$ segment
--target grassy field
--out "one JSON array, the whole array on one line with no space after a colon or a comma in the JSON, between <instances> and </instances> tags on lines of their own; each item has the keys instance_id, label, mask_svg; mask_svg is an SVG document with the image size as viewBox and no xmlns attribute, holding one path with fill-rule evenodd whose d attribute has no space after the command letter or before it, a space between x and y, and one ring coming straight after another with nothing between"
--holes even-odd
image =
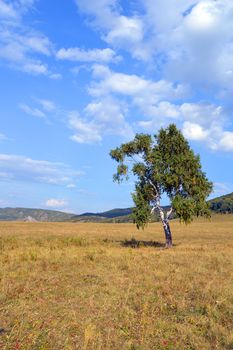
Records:
<instances>
[{"instance_id":1,"label":"grassy field","mask_svg":"<svg viewBox=\"0 0 233 350\"><path fill-rule=\"evenodd\" d=\"M178 350L233 349L233 216L215 216L211 222L198 221L187 227L176 222L171 223L174 236L175 248L168 250L161 249L161 244L164 240L161 225L157 223L149 225L145 231L139 231L131 224L31 223L0 223L0 349L9 350L81 349L86 350L111 349L152 350L167 349Z\"/></svg>"}]
</instances>

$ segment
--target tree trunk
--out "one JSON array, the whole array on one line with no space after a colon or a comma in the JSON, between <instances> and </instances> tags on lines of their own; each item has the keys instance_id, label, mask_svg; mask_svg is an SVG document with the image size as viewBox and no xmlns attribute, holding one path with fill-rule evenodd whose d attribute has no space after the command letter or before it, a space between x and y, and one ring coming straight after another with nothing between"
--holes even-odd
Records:
<instances>
[{"instance_id":1,"label":"tree trunk","mask_svg":"<svg viewBox=\"0 0 233 350\"><path fill-rule=\"evenodd\" d=\"M151 213L156 209L159 211L160 218L162 222L165 234L166 243L165 246L167 248L171 248L172 246L172 236L170 227L169 223L169 219L173 211L173 210L172 206L166 214L166 219L165 217L163 209L160 204L160 196L159 189L156 188L156 187L150 179L149 182L153 188L155 192L155 206L152 208Z\"/></svg>"},{"instance_id":2,"label":"tree trunk","mask_svg":"<svg viewBox=\"0 0 233 350\"><path fill-rule=\"evenodd\" d=\"M170 227L169 222L169 217L171 216L172 210L172 206L170 209L167 213L166 215L166 219L162 208L160 205L160 203L158 199L157 201L157 207L159 211L160 217L161 220L163 225L165 236L166 242L165 247L168 248L172 247L172 236Z\"/></svg>"},{"instance_id":3,"label":"tree trunk","mask_svg":"<svg viewBox=\"0 0 233 350\"><path fill-rule=\"evenodd\" d=\"M164 229L165 235L166 243L165 247L168 248L172 247L172 236L170 227L169 223L170 222L166 219L162 221Z\"/></svg>"}]
</instances>

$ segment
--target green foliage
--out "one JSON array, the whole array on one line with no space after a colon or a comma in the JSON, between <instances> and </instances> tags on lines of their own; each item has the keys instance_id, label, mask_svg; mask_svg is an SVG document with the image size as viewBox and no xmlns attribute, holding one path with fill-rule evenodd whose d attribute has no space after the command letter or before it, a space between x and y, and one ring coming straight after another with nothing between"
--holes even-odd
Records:
<instances>
[{"instance_id":1,"label":"green foliage","mask_svg":"<svg viewBox=\"0 0 233 350\"><path fill-rule=\"evenodd\" d=\"M117 170L113 180L120 182L127 177L130 170L138 179L133 197L136 207L134 211L134 219L138 227L144 227L150 219L150 206L155 205L156 201L160 199L163 193L167 194L178 218L185 223L191 222L194 216L209 216L209 211L206 199L212 190L212 183L208 181L206 175L201 168L200 157L191 150L187 141L174 124L170 124L166 129L162 129L153 138L149 135L145 134L137 134L133 141L124 144L110 152L111 157L119 163ZM133 167L129 169L129 160L133 160Z\"/></svg>"},{"instance_id":2,"label":"green foliage","mask_svg":"<svg viewBox=\"0 0 233 350\"><path fill-rule=\"evenodd\" d=\"M122 182L124 176L126 176L127 180L128 178L127 173L128 171L128 167L124 164L122 163L118 165L117 169L117 173L115 174L114 175L114 181L116 181L120 183L121 182Z\"/></svg>"},{"instance_id":3,"label":"green foliage","mask_svg":"<svg viewBox=\"0 0 233 350\"><path fill-rule=\"evenodd\" d=\"M150 202L148 199L147 195L147 191L144 191L144 188L141 188L140 185L136 185L136 191L132 195L135 204L135 208L133 208L133 220L139 230L140 226L143 230L146 225L150 219L151 215L151 209L149 204Z\"/></svg>"},{"instance_id":4,"label":"green foliage","mask_svg":"<svg viewBox=\"0 0 233 350\"><path fill-rule=\"evenodd\" d=\"M187 224L191 222L192 222L194 216L201 216L210 217L209 205L204 201L196 201L195 198L188 197L186 198L179 196L181 195L176 195L178 196L175 196L172 202L172 206L174 209L177 216L177 217L181 219L179 220Z\"/></svg>"}]
</instances>

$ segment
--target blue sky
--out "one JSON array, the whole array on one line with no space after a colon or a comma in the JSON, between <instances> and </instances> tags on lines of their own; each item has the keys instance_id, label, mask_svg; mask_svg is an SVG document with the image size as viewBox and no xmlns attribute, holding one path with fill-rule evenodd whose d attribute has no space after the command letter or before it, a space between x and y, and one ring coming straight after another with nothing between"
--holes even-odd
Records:
<instances>
[{"instance_id":1,"label":"blue sky","mask_svg":"<svg viewBox=\"0 0 233 350\"><path fill-rule=\"evenodd\" d=\"M200 154L204 170L215 186L213 197L233 191L233 121L233 4L231 0L135 0L131 1L109 0L61 0L57 2L45 0L0 0L0 203L1 207L28 207L64 210L79 213L87 211L98 211L133 205L130 194L133 190L133 180L120 186L112 182L115 165L109 156L109 150L132 138L136 132L156 133L158 129L174 122L181 129L195 151Z\"/></svg>"}]
</instances>

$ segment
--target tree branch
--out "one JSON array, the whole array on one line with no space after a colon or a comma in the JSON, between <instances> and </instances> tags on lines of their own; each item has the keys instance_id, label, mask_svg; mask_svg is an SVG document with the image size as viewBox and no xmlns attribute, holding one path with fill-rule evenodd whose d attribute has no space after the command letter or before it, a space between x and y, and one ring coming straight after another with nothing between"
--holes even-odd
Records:
<instances>
[{"instance_id":1,"label":"tree branch","mask_svg":"<svg viewBox=\"0 0 233 350\"><path fill-rule=\"evenodd\" d=\"M158 197L159 198L160 198L159 193L157 188L150 179L148 180L150 184L153 188L155 190L156 198L156 202Z\"/></svg>"},{"instance_id":2,"label":"tree branch","mask_svg":"<svg viewBox=\"0 0 233 350\"><path fill-rule=\"evenodd\" d=\"M167 226L165 221L164 218L164 212L160 204L160 196L157 188L150 179L148 180L150 184L153 188L155 192L156 202L156 204L152 209L151 213L157 208L159 212L160 217L162 222L165 227Z\"/></svg>"},{"instance_id":3,"label":"tree branch","mask_svg":"<svg viewBox=\"0 0 233 350\"><path fill-rule=\"evenodd\" d=\"M168 211L166 215L166 219L169 220L170 217L173 211L173 210L172 206L169 211Z\"/></svg>"},{"instance_id":4,"label":"tree branch","mask_svg":"<svg viewBox=\"0 0 233 350\"><path fill-rule=\"evenodd\" d=\"M157 207L157 205L153 207L152 206L151 213L152 215L153 213Z\"/></svg>"}]
</instances>

